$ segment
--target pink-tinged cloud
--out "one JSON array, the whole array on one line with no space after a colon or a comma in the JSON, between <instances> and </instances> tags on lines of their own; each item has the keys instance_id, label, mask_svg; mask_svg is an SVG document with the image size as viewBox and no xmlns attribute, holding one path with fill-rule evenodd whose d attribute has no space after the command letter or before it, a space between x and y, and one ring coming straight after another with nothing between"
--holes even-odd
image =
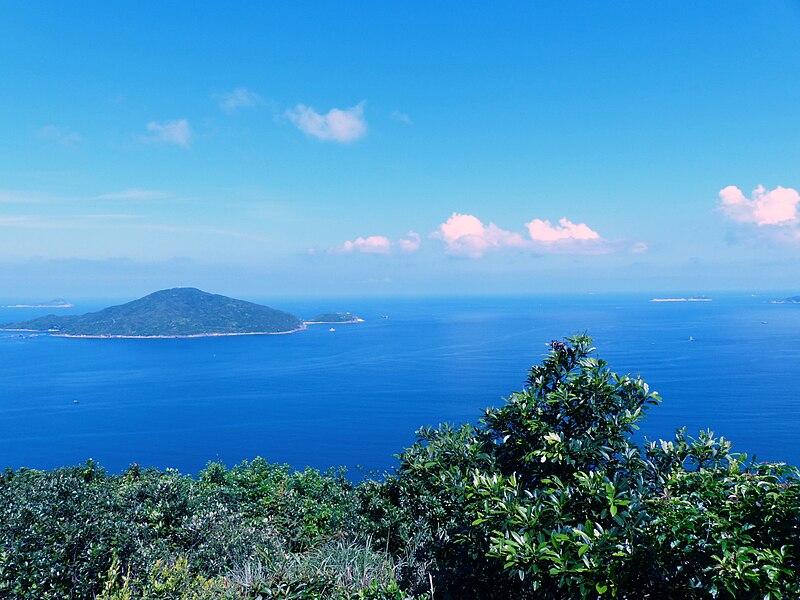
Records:
<instances>
[{"instance_id":1,"label":"pink-tinged cloud","mask_svg":"<svg viewBox=\"0 0 800 600\"><path fill-rule=\"evenodd\" d=\"M364 102L345 110L333 108L323 115L317 112L314 108L299 103L295 108L286 112L286 116L299 129L308 135L324 141L332 141L342 143L352 142L364 136L367 131L367 124L364 118Z\"/></svg>"},{"instance_id":2,"label":"pink-tinged cloud","mask_svg":"<svg viewBox=\"0 0 800 600\"><path fill-rule=\"evenodd\" d=\"M451 255L473 258L478 258L491 251L506 248L523 248L527 243L520 234L504 230L493 223L486 225L475 216L466 214L460 214L454 212L448 220L440 225L431 237L444 241L446 247L445 252Z\"/></svg>"},{"instance_id":3,"label":"pink-tinged cloud","mask_svg":"<svg viewBox=\"0 0 800 600\"><path fill-rule=\"evenodd\" d=\"M549 220L534 219L530 222L526 224L530 237L533 241L549 243L571 240L600 240L600 235L585 224L577 224L573 223L566 218L561 218L558 223L558 226L553 226Z\"/></svg>"},{"instance_id":4,"label":"pink-tinged cloud","mask_svg":"<svg viewBox=\"0 0 800 600\"><path fill-rule=\"evenodd\" d=\"M567 253L602 253L614 251L615 245L605 240L595 231L585 224L576 224L565 218L560 219L557 225L553 225L549 220L535 219L526 224L528 238L517 232L505 230L490 222L487 226L474 215L454 213L447 221L441 224L431 237L442 240L446 246L445 250L449 255L478 258L489 252L506 249L516 249L542 253L562 252Z\"/></svg>"},{"instance_id":5,"label":"pink-tinged cloud","mask_svg":"<svg viewBox=\"0 0 800 600\"><path fill-rule=\"evenodd\" d=\"M356 252L370 254L387 254L391 251L392 243L386 236L370 236L368 237L359 237L352 241L346 241L340 246L329 250L329 252L346 253L352 253Z\"/></svg>"},{"instance_id":6,"label":"pink-tinged cloud","mask_svg":"<svg viewBox=\"0 0 800 600\"><path fill-rule=\"evenodd\" d=\"M417 251L421 245L421 238L419 234L413 231L409 231L404 238L399 239L397 243L401 252L406 253L412 253Z\"/></svg>"},{"instance_id":7,"label":"pink-tinged cloud","mask_svg":"<svg viewBox=\"0 0 800 600\"><path fill-rule=\"evenodd\" d=\"M767 190L760 184L752 193L748 200L737 186L728 186L719 191L719 208L727 218L737 222L754 224L760 227L769 225L784 226L792 226L798 224L798 203L800 203L800 195L796 189L779 186L772 190Z\"/></svg>"}]
</instances>

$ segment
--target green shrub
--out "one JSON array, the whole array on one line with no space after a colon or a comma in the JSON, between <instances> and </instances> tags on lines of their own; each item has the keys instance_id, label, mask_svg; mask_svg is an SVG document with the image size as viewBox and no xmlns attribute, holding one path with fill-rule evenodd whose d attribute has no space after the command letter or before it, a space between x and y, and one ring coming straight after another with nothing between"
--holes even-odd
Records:
<instances>
[{"instance_id":1,"label":"green shrub","mask_svg":"<svg viewBox=\"0 0 800 600\"><path fill-rule=\"evenodd\" d=\"M605 362L594 357L590 338L580 336L552 344L548 356L530 371L525 390L512 395L501 408L489 409L476 427L421 429L419 442L400 455L397 471L383 483L362 484L360 502L368 526L395 552L411 556L402 580L411 589L422 589L426 573L432 574L439 597L536 598L619 597L624 598L791 598L800 596L800 489L797 469L781 465L748 463L746 457L730 454L728 444L703 433L698 441L688 441L680 431L674 442L659 442L640 448L631 437L648 408L661 400L643 380L611 373Z\"/></svg>"}]
</instances>

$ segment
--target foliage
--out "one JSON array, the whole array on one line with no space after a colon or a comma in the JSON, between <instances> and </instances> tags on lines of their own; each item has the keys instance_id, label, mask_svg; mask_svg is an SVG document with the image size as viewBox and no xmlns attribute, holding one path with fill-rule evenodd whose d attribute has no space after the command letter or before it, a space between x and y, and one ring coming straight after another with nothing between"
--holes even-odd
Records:
<instances>
[{"instance_id":1,"label":"foliage","mask_svg":"<svg viewBox=\"0 0 800 600\"><path fill-rule=\"evenodd\" d=\"M120 475L110 475L94 462L47 472L22 469L0 475L0 596L19 598L177 598L385 600L483 598L523 599L534 598L798 598L800 589L800 471L788 465L761 463L731 452L730 442L704 431L694 440L680 429L673 440L636 444L633 435L647 409L661 400L640 378L616 375L595 354L587 336L553 342L544 361L531 369L525 388L497 408L487 410L478 424L420 429L418 441L399 455L396 471L382 480L367 480L354 487L343 471L298 471L257 458L230 468L212 462L195 478L133 466Z\"/></svg>"},{"instance_id":2,"label":"foliage","mask_svg":"<svg viewBox=\"0 0 800 600\"><path fill-rule=\"evenodd\" d=\"M749 461L745 455L730 454L730 443L723 438L717 439L708 432L702 432L697 440L688 439L682 429L673 441L649 444L647 451L661 493L649 499L653 518L647 525L647 533L672 589L694 590L697 596L791 598L800 597L800 542L800 472L783 464L761 464Z\"/></svg>"},{"instance_id":3,"label":"foliage","mask_svg":"<svg viewBox=\"0 0 800 600\"><path fill-rule=\"evenodd\" d=\"M364 505L377 534L395 551L406 548L423 568L406 574L406 584L418 590L424 580L419 574L429 570L442 597L565 598L608 596L624 598L699 598L798 597L800 512L798 470L782 465L748 463L746 457L730 454L729 444L706 433L692 442L680 431L674 441L637 446L632 435L648 407L661 401L642 379L611 373L605 362L592 356L591 339L580 336L553 344L542 364L531 369L525 389L512 395L502 407L487 410L477 427L421 429L419 442L401 454L398 468Z\"/></svg>"},{"instance_id":4,"label":"foliage","mask_svg":"<svg viewBox=\"0 0 800 600\"><path fill-rule=\"evenodd\" d=\"M135 598L256 597L252 590L279 588L285 598L312 598L316 588L350 597L406 597L393 595L396 585L393 560L364 546L361 555L354 551L349 573L361 573L348 579L334 577L329 550L355 536L353 490L342 471L323 474L311 469L299 472L255 458L229 470L219 463L210 463L197 480L170 470L163 472L133 466L121 475L108 475L94 463L47 472L29 470L9 471L0 479L0 596L20 598ZM259 563L263 577L243 586L236 575Z\"/></svg>"}]
</instances>

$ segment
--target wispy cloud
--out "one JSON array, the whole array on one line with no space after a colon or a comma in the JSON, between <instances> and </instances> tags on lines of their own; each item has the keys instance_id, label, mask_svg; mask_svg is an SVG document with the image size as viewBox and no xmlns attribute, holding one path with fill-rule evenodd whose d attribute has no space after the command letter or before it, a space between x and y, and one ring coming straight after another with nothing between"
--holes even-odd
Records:
<instances>
[{"instance_id":1,"label":"wispy cloud","mask_svg":"<svg viewBox=\"0 0 800 600\"><path fill-rule=\"evenodd\" d=\"M253 108L263 103L262 97L256 93L243 87L238 87L232 91L214 94L213 97L217 102L222 110L232 113L242 108Z\"/></svg>"},{"instance_id":2,"label":"wispy cloud","mask_svg":"<svg viewBox=\"0 0 800 600\"><path fill-rule=\"evenodd\" d=\"M526 224L528 236L501 228L491 222L487 225L473 215L454 213L429 236L441 240L445 243L445 251L448 255L471 258L479 258L490 252L513 249L541 253L562 253L591 254L608 252L617 249L615 245L604 239L587 225L582 223L576 224L566 218L559 219L558 225L553 225L549 220L535 219Z\"/></svg>"},{"instance_id":3,"label":"wispy cloud","mask_svg":"<svg viewBox=\"0 0 800 600\"><path fill-rule=\"evenodd\" d=\"M62 219L54 219L28 215L0 215L0 227L11 228L34 229L58 229L63 227L69 222Z\"/></svg>"},{"instance_id":4,"label":"wispy cloud","mask_svg":"<svg viewBox=\"0 0 800 600\"><path fill-rule=\"evenodd\" d=\"M93 214L87 215L83 218L90 220L127 220L136 219L141 218L135 215L120 213L106 213L102 214Z\"/></svg>"},{"instance_id":5,"label":"wispy cloud","mask_svg":"<svg viewBox=\"0 0 800 600\"><path fill-rule=\"evenodd\" d=\"M167 197L167 194L161 191L155 190L150 190L134 188L130 188L118 192L103 194L94 197L94 199L101 200L147 200L158 199Z\"/></svg>"},{"instance_id":6,"label":"wispy cloud","mask_svg":"<svg viewBox=\"0 0 800 600\"><path fill-rule=\"evenodd\" d=\"M267 242L271 240L265 236L244 231L222 228L195 226L188 226L164 224L142 224L140 228L154 231L158 231L172 233L194 233L237 238L260 242Z\"/></svg>"},{"instance_id":7,"label":"wispy cloud","mask_svg":"<svg viewBox=\"0 0 800 600\"><path fill-rule=\"evenodd\" d=\"M38 137L41 139L67 146L73 146L83 141L83 137L79 134L73 131L66 129L57 127L53 125L48 125L38 130Z\"/></svg>"},{"instance_id":8,"label":"wispy cloud","mask_svg":"<svg viewBox=\"0 0 800 600\"><path fill-rule=\"evenodd\" d=\"M58 229L56 230L103 228L116 224L129 222L140 218L134 215L113 213L115 214L94 214L76 215L65 217L51 217L36 215L0 215L0 227L23 229Z\"/></svg>"},{"instance_id":9,"label":"wispy cloud","mask_svg":"<svg viewBox=\"0 0 800 600\"><path fill-rule=\"evenodd\" d=\"M394 111L389 115L392 119L408 125L412 123L410 116L406 114L399 111Z\"/></svg>"},{"instance_id":10,"label":"wispy cloud","mask_svg":"<svg viewBox=\"0 0 800 600\"><path fill-rule=\"evenodd\" d=\"M187 119L180 119L180 120L160 122L152 121L147 124L147 129L151 134L140 137L143 142L150 142L170 144L176 144L183 147L188 147L193 137L193 133Z\"/></svg>"},{"instance_id":11,"label":"wispy cloud","mask_svg":"<svg viewBox=\"0 0 800 600\"><path fill-rule=\"evenodd\" d=\"M24 191L12 190L4 190L0 189L0 203L40 204L49 202L54 199L44 194Z\"/></svg>"},{"instance_id":12,"label":"wispy cloud","mask_svg":"<svg viewBox=\"0 0 800 600\"><path fill-rule=\"evenodd\" d=\"M286 117L299 129L308 135L324 141L332 141L340 143L347 143L352 142L364 136L367 131L367 124L364 117L364 101L355 106L347 109L333 108L323 115L319 113L312 107L300 104L285 113Z\"/></svg>"},{"instance_id":13,"label":"wispy cloud","mask_svg":"<svg viewBox=\"0 0 800 600\"><path fill-rule=\"evenodd\" d=\"M754 224L760 227L768 226L793 227L798 224L798 203L800 203L800 195L796 189L779 186L772 190L767 190L760 184L752 193L748 200L737 186L728 186L720 190L718 207L727 218L737 222Z\"/></svg>"}]
</instances>

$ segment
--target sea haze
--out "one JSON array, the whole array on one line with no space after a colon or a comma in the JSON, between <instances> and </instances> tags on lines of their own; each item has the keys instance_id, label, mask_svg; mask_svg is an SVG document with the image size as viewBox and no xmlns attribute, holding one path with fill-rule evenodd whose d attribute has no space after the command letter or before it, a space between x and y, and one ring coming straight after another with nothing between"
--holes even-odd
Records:
<instances>
[{"instance_id":1,"label":"sea haze","mask_svg":"<svg viewBox=\"0 0 800 600\"><path fill-rule=\"evenodd\" d=\"M651 438L670 436L684 424L692 436L707 428L734 441L734 450L757 454L758 458L800 464L800 450L795 443L800 417L795 383L800 373L800 305L770 304L767 297L721 296L710 302L650 303L647 296L565 296L367 300L261 301L307 318L321 311L349 310L367 319L364 323L337 326L319 325L291 335L220 337L185 339L71 339L0 331L3 364L0 382L0 466L47 468L80 463L91 457L113 472L135 463L196 474L210 459L232 464L258 456L299 467L347 466L354 477L393 468L395 454L414 441L419 426L476 421L485 407L502 403L502 398L523 386L528 368L543 357L548 341L586 330L594 338L600 355L618 372L640 373L665 400L650 411L640 433ZM0 323L46 315L54 309L0 309ZM108 305L101 301L77 306L68 312L84 312Z\"/></svg>"}]
</instances>

